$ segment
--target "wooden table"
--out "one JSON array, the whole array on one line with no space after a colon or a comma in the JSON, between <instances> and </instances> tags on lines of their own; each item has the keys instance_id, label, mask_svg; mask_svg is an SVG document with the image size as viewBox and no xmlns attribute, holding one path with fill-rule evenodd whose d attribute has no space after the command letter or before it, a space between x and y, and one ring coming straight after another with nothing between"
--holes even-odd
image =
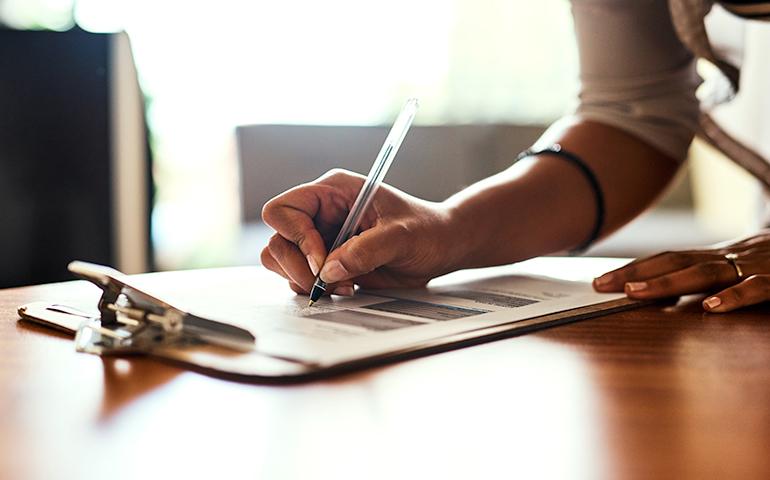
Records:
<instances>
[{"instance_id":1,"label":"wooden table","mask_svg":"<svg viewBox=\"0 0 770 480\"><path fill-rule=\"evenodd\" d=\"M761 307L723 316L703 314L696 299L685 299L673 307L653 307L602 317L515 338L302 385L272 386L237 383L213 378L147 359L105 359L75 352L70 337L17 320L16 306L36 300L95 301L99 292L81 281L0 291L0 479L237 478L669 478L770 478L770 307Z\"/></svg>"}]
</instances>

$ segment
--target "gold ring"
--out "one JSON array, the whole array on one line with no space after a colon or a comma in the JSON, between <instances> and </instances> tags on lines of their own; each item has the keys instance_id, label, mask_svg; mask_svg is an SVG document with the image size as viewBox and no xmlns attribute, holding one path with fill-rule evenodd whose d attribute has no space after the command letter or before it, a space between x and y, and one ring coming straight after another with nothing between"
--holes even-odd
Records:
<instances>
[{"instance_id":1,"label":"gold ring","mask_svg":"<svg viewBox=\"0 0 770 480\"><path fill-rule=\"evenodd\" d=\"M744 274L741 268L737 262L739 256L735 253L729 253L724 256L725 260L733 267L736 273L738 281L743 281Z\"/></svg>"}]
</instances>

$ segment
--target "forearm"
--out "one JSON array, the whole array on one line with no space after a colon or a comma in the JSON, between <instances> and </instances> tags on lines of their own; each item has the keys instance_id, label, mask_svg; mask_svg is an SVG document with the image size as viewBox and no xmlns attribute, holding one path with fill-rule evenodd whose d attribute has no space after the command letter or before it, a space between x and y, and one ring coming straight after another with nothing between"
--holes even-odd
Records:
<instances>
[{"instance_id":1,"label":"forearm","mask_svg":"<svg viewBox=\"0 0 770 480\"><path fill-rule=\"evenodd\" d=\"M549 154L525 159L506 170L467 188L445 202L454 234L452 253L457 269L511 263L536 256L575 248L587 239L596 221L596 201L589 182L577 167L561 158ZM542 137L537 146L543 147L556 143L579 156L596 175L605 198L605 218L599 236L605 236L625 224L650 205L670 181L679 166L674 160L640 140L615 128L595 122L580 120L567 120L555 125Z\"/></svg>"}]
</instances>

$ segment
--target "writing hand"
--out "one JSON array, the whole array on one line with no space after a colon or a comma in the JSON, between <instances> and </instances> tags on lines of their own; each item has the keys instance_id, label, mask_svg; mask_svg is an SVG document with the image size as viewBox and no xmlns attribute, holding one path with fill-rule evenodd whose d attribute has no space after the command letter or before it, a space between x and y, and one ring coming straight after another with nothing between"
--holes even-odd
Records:
<instances>
[{"instance_id":1,"label":"writing hand","mask_svg":"<svg viewBox=\"0 0 770 480\"><path fill-rule=\"evenodd\" d=\"M315 181L289 190L270 200L263 209L262 215L264 222L277 231L261 254L262 265L287 279L291 288L298 293L309 293L319 267L324 264L320 277L331 286L329 292L352 296L354 283L369 288L408 287L424 285L430 279L451 270L451 249L447 243L450 238L447 212L438 204L421 200L384 184L378 190L361 223L360 232L327 256L327 251L345 219L364 181L364 177L344 170L332 170Z\"/></svg>"}]
</instances>

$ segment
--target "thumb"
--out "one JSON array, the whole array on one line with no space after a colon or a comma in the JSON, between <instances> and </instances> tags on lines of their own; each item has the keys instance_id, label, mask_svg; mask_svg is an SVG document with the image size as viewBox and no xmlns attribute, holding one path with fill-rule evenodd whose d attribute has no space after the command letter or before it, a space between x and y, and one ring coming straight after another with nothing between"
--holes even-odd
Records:
<instances>
[{"instance_id":1,"label":"thumb","mask_svg":"<svg viewBox=\"0 0 770 480\"><path fill-rule=\"evenodd\" d=\"M385 227L376 226L352 237L339 247L329 254L319 276L323 281L330 284L359 277L393 261L405 250L407 230L398 224Z\"/></svg>"}]
</instances>

